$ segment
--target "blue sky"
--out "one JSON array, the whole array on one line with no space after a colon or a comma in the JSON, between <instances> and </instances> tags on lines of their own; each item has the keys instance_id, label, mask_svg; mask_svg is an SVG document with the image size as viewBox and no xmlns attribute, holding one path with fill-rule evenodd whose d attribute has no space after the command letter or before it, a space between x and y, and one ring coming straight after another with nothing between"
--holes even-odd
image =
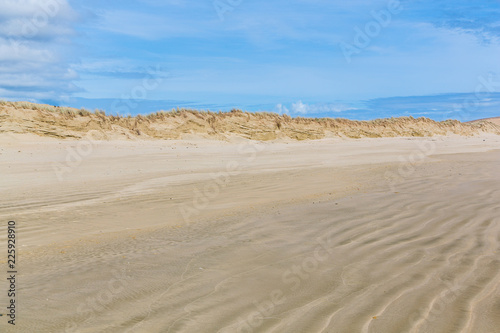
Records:
<instances>
[{"instance_id":1,"label":"blue sky","mask_svg":"<svg viewBox=\"0 0 500 333\"><path fill-rule=\"evenodd\" d=\"M408 115L429 117L438 120L452 118L467 120L500 115L500 1L360 0L345 1L329 0L202 0L194 1L172 0L77 1L65 0L3 0L0 4L0 99L25 100L78 107L101 108L111 113L134 114L178 107L217 110L243 109L251 111L271 111L300 116L324 116L360 119Z\"/></svg>"}]
</instances>

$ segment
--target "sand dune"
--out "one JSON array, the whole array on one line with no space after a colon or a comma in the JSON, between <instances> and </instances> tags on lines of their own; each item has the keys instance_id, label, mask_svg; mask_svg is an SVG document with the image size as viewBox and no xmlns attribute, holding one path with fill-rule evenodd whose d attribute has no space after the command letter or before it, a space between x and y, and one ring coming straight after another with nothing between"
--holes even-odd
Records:
<instances>
[{"instance_id":1,"label":"sand dune","mask_svg":"<svg viewBox=\"0 0 500 333\"><path fill-rule=\"evenodd\" d=\"M500 136L362 139L358 140L330 139L297 142L213 141L104 141L95 143L80 161L70 158L83 141L59 140L1 134L0 166L2 195L1 216L18 221L20 260L18 325L13 329L0 320L1 332L405 332L498 332L500 317L498 299L500 295L500 211L498 205L500 198ZM57 177L60 165L70 168ZM5 233L1 233L0 242L5 245Z\"/></svg>"},{"instance_id":2,"label":"sand dune","mask_svg":"<svg viewBox=\"0 0 500 333\"><path fill-rule=\"evenodd\" d=\"M496 125L500 125L500 117L497 117L493 118L486 118L478 120L472 121L475 122L482 122L487 121Z\"/></svg>"},{"instance_id":3,"label":"sand dune","mask_svg":"<svg viewBox=\"0 0 500 333\"><path fill-rule=\"evenodd\" d=\"M419 137L454 134L470 136L485 133L500 134L500 125L485 121L470 123L464 123L454 120L438 122L425 118L406 117L365 121L353 121L345 119L332 119L292 118L288 116L269 113L249 113L236 110L226 113L203 112L183 109L169 112L159 112L145 116L127 117L107 116L101 111L94 113L88 111L22 102L0 102L0 132L29 133L47 137L76 139L83 138L91 132L94 139L186 139L193 135L214 139L226 140L236 137L259 140L292 139L296 140L330 138L334 137L347 138L380 137Z\"/></svg>"}]
</instances>

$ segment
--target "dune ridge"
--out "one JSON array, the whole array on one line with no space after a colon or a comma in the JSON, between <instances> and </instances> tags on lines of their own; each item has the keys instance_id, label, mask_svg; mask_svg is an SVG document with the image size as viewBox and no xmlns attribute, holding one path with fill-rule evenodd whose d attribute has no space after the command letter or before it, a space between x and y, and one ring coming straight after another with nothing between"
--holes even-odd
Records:
<instances>
[{"instance_id":1,"label":"dune ridge","mask_svg":"<svg viewBox=\"0 0 500 333\"><path fill-rule=\"evenodd\" d=\"M487 121L494 124L499 125L500 125L500 117L494 117L492 118L487 118L475 120L470 122L470 123L474 123Z\"/></svg>"},{"instance_id":2,"label":"dune ridge","mask_svg":"<svg viewBox=\"0 0 500 333\"><path fill-rule=\"evenodd\" d=\"M405 117L358 121L339 118L304 118L265 112L253 113L236 110L229 112L216 112L181 109L169 111L161 111L147 115L125 116L106 115L104 111L97 110L93 113L87 110L23 102L10 102L0 101L0 133L34 134L45 137L77 139L84 138L90 130L98 131L96 139L108 140L117 139L182 139L192 134L207 138L225 140L234 136L255 140L293 139L297 140L331 138L422 137L453 134L467 136L479 135L485 133L500 134L500 124L485 120L465 123L455 120L448 120L439 122L426 118Z\"/></svg>"}]
</instances>

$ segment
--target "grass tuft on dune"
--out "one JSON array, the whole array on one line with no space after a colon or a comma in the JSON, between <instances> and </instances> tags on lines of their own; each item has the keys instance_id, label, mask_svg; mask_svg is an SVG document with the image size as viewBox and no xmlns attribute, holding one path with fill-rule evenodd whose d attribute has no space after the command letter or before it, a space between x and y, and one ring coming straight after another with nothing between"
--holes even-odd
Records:
<instances>
[{"instance_id":1,"label":"grass tuft on dune","mask_svg":"<svg viewBox=\"0 0 500 333\"><path fill-rule=\"evenodd\" d=\"M160 111L145 115L130 116L106 115L105 111L96 109L93 113L86 109L80 109L25 102L14 102L0 101L0 132L27 133L59 138L82 138L91 130L98 130L102 135L102 139L181 139L184 135L193 134L212 139L225 140L232 136L236 136L256 140L292 139L296 140L317 139L336 137L343 138L414 137L425 137L451 134L469 136L485 133L500 134L500 125L488 120L465 123L454 120L448 120L439 122L426 118L405 117L358 121L339 118L305 118L266 112L253 113L235 109L228 112L201 111L179 108L168 111Z\"/></svg>"}]
</instances>

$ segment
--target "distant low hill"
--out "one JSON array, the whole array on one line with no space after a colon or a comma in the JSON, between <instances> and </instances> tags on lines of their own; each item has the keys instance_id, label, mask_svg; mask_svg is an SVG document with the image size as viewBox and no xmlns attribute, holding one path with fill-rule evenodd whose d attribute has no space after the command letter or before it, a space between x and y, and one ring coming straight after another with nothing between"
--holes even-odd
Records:
<instances>
[{"instance_id":1,"label":"distant low hill","mask_svg":"<svg viewBox=\"0 0 500 333\"><path fill-rule=\"evenodd\" d=\"M476 120L469 122L470 123L474 123L486 121L493 123L500 126L500 117L497 117L493 118L487 118Z\"/></svg>"},{"instance_id":2,"label":"distant low hill","mask_svg":"<svg viewBox=\"0 0 500 333\"><path fill-rule=\"evenodd\" d=\"M500 134L499 118L494 118L494 121L482 120L466 123L462 123L456 120L449 120L438 122L425 118L402 117L367 121L357 121L338 118L304 118L265 112L253 113L236 110L229 112L211 112L182 109L158 112L143 116L128 117L107 115L102 111L91 112L87 110L22 102L10 102L0 101L0 133L28 133L57 138L83 138L89 131L94 130L93 135L105 140L125 138L130 139L180 139L194 134L203 137L224 140L234 136L257 140L292 139L298 140L334 137L348 138L379 137L418 137L455 134L469 136L485 133Z\"/></svg>"}]
</instances>

